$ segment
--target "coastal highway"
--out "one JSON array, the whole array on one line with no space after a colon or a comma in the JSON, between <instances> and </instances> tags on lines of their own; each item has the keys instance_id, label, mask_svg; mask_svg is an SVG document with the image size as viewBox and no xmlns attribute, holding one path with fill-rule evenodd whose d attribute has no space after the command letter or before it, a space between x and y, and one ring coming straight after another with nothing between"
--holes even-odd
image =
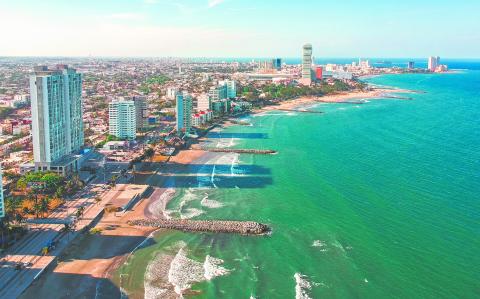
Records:
<instances>
[{"instance_id":1,"label":"coastal highway","mask_svg":"<svg viewBox=\"0 0 480 299\"><path fill-rule=\"evenodd\" d=\"M73 239L72 235L61 234L60 231L64 226L63 224L34 224L28 233L20 241L5 252L0 259L0 298L16 298L29 286L36 277L56 256L62 249L68 245L69 240ZM72 199L67 200L65 204L55 210L47 219L66 219L72 215L79 207L84 206L85 210L83 218L78 221L76 228L77 232L85 226L100 213L104 206L95 202L96 195L102 195L103 190L100 185L89 185ZM41 254L42 249L47 243L53 239L57 239L57 248L45 256ZM15 270L15 265L19 263L26 266L20 270Z\"/></svg>"}]
</instances>

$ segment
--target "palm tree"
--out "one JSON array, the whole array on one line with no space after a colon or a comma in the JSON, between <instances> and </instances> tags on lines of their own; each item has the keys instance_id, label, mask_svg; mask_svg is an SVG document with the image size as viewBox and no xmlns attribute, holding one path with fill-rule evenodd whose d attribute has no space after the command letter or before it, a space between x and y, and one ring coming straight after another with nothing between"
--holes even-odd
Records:
<instances>
[{"instance_id":1,"label":"palm tree","mask_svg":"<svg viewBox=\"0 0 480 299\"><path fill-rule=\"evenodd\" d=\"M19 215L21 217L20 209L22 204L22 199L19 197L15 197L11 196L13 197L7 197L5 200L5 210L6 212L9 216L10 220L17 220ZM16 221L19 222L21 221Z\"/></svg>"},{"instance_id":2,"label":"palm tree","mask_svg":"<svg viewBox=\"0 0 480 299\"><path fill-rule=\"evenodd\" d=\"M42 210L42 206L41 203L37 202L33 204L33 210L35 214L35 218L39 218L39 212L40 214Z\"/></svg>"},{"instance_id":3,"label":"palm tree","mask_svg":"<svg viewBox=\"0 0 480 299\"><path fill-rule=\"evenodd\" d=\"M49 209L49 207L51 199L48 197L43 197L40 202L40 212L42 213L42 217L45 218L45 213L48 213Z\"/></svg>"}]
</instances>

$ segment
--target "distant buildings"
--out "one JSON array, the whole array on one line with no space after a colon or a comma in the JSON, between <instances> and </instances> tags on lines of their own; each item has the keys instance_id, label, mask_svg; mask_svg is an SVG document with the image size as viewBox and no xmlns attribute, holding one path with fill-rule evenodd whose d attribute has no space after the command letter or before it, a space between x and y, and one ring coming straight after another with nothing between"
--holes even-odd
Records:
<instances>
[{"instance_id":1,"label":"distant buildings","mask_svg":"<svg viewBox=\"0 0 480 299\"><path fill-rule=\"evenodd\" d=\"M428 70L429 70L433 72L435 71L437 67L440 63L440 57L437 56L437 57L432 56L428 58Z\"/></svg>"},{"instance_id":2,"label":"distant buildings","mask_svg":"<svg viewBox=\"0 0 480 299\"><path fill-rule=\"evenodd\" d=\"M315 78L317 81L322 80L323 76L323 68L320 66L318 66L316 67L315 76L316 74Z\"/></svg>"},{"instance_id":3,"label":"distant buildings","mask_svg":"<svg viewBox=\"0 0 480 299\"><path fill-rule=\"evenodd\" d=\"M0 163L0 218L4 217L5 216L4 203L3 190L2 173L2 168Z\"/></svg>"},{"instance_id":4,"label":"distant buildings","mask_svg":"<svg viewBox=\"0 0 480 299\"><path fill-rule=\"evenodd\" d=\"M303 47L302 71L302 84L309 85L311 84L312 78L312 45L310 44L305 44Z\"/></svg>"},{"instance_id":5,"label":"distant buildings","mask_svg":"<svg viewBox=\"0 0 480 299\"><path fill-rule=\"evenodd\" d=\"M181 134L184 133L188 134L192 126L192 97L188 94L184 92L178 92L176 96L176 126L177 134Z\"/></svg>"},{"instance_id":6,"label":"distant buildings","mask_svg":"<svg viewBox=\"0 0 480 299\"><path fill-rule=\"evenodd\" d=\"M411 70L415 68L415 62L411 61L410 60L407 64L407 69Z\"/></svg>"},{"instance_id":7,"label":"distant buildings","mask_svg":"<svg viewBox=\"0 0 480 299\"><path fill-rule=\"evenodd\" d=\"M78 171L80 167L80 160L74 154L84 146L84 138L82 112L82 76L73 69L65 65L57 65L56 69L49 69L45 66L37 66L30 78L30 84L34 162L35 171L45 171L50 170L65 174L74 171Z\"/></svg>"},{"instance_id":8,"label":"distant buildings","mask_svg":"<svg viewBox=\"0 0 480 299\"><path fill-rule=\"evenodd\" d=\"M109 103L109 134L121 139L135 140L136 136L136 132L137 126L136 121L137 117L136 113L135 102L131 100L127 100L119 99L120 100L115 100Z\"/></svg>"},{"instance_id":9,"label":"distant buildings","mask_svg":"<svg viewBox=\"0 0 480 299\"><path fill-rule=\"evenodd\" d=\"M273 69L278 70L276 71L280 71L282 68L282 59L280 58L274 58L276 59L272 59L272 65Z\"/></svg>"},{"instance_id":10,"label":"distant buildings","mask_svg":"<svg viewBox=\"0 0 480 299\"><path fill-rule=\"evenodd\" d=\"M440 57L436 56L437 57L432 56L428 58L428 65L427 69L432 72L444 72L448 70L448 67L449 66L440 64Z\"/></svg>"},{"instance_id":11,"label":"distant buildings","mask_svg":"<svg viewBox=\"0 0 480 299\"><path fill-rule=\"evenodd\" d=\"M176 94L178 93L178 89L175 87L168 87L167 89L166 96L168 99L173 100L176 98Z\"/></svg>"}]
</instances>

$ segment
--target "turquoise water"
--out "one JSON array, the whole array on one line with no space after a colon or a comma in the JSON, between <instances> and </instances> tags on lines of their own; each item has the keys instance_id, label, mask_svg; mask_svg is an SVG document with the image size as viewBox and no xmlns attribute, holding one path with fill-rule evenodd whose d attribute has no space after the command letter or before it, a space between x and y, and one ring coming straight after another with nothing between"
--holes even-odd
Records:
<instances>
[{"instance_id":1,"label":"turquoise water","mask_svg":"<svg viewBox=\"0 0 480 299\"><path fill-rule=\"evenodd\" d=\"M326 113L316 114L275 112L247 117L253 126L234 126L213 135L210 140L214 145L278 150L279 154L266 156L238 155L233 154L210 156L199 165L194 165L174 178L182 189L169 206L172 216L199 219L221 219L254 220L270 224L274 230L270 236L258 237L223 235L171 233L157 237L155 243L140 249L128 265L122 268L123 273L138 273L137 282L130 285L130 290L145 287L143 272L161 254L179 255L179 248L183 246L190 263L184 263L183 270L202 271L198 264L209 265L218 271L211 279L192 284L198 298L356 298L478 298L480 294L480 199L480 70L460 73L435 75L392 75L368 79L371 83L425 91L411 96L414 100L371 100L364 105L344 104L322 104L312 108ZM207 255L223 260L212 263L204 262Z\"/></svg>"}]
</instances>

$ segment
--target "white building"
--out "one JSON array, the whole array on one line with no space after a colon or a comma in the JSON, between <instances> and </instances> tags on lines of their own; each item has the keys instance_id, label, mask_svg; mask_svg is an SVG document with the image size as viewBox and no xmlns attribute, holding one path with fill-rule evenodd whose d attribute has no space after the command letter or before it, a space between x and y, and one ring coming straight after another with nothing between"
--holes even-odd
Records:
<instances>
[{"instance_id":1,"label":"white building","mask_svg":"<svg viewBox=\"0 0 480 299\"><path fill-rule=\"evenodd\" d=\"M432 56L428 58L428 70L432 71L432 72L436 70L437 66L440 65L440 57L437 56L437 57Z\"/></svg>"},{"instance_id":2,"label":"white building","mask_svg":"<svg viewBox=\"0 0 480 299\"><path fill-rule=\"evenodd\" d=\"M1 163L0 166L0 218L4 217L5 215L4 205L3 188L2 176L2 172Z\"/></svg>"},{"instance_id":3,"label":"white building","mask_svg":"<svg viewBox=\"0 0 480 299\"><path fill-rule=\"evenodd\" d=\"M175 87L168 87L167 89L166 96L168 99L173 100L176 98L176 94L178 93L178 89Z\"/></svg>"},{"instance_id":4,"label":"white building","mask_svg":"<svg viewBox=\"0 0 480 299\"><path fill-rule=\"evenodd\" d=\"M75 155L84 146L84 137L82 113L82 76L75 69L69 68L65 65L59 65L54 69L49 69L45 66L35 67L34 73L30 77L30 88L32 119L32 126L34 161L35 171L44 171L49 170L64 174L74 171L78 171L80 167L79 157Z\"/></svg>"},{"instance_id":5,"label":"white building","mask_svg":"<svg viewBox=\"0 0 480 299\"><path fill-rule=\"evenodd\" d=\"M185 92L178 92L176 96L176 126L177 134L181 134L184 133L188 134L192 126L192 97Z\"/></svg>"},{"instance_id":6,"label":"white building","mask_svg":"<svg viewBox=\"0 0 480 299\"><path fill-rule=\"evenodd\" d=\"M219 84L221 86L226 86L226 98L230 98L231 99L236 98L236 84L234 80L223 80L225 81L220 81Z\"/></svg>"},{"instance_id":7,"label":"white building","mask_svg":"<svg viewBox=\"0 0 480 299\"><path fill-rule=\"evenodd\" d=\"M201 111L210 110L211 108L211 101L210 97L206 94L202 94L197 97L197 109L195 109L199 112Z\"/></svg>"},{"instance_id":8,"label":"white building","mask_svg":"<svg viewBox=\"0 0 480 299\"><path fill-rule=\"evenodd\" d=\"M109 134L117 137L121 139L127 139L132 140L136 138L136 116L135 101L128 101L121 99L115 100L109 103Z\"/></svg>"}]
</instances>

